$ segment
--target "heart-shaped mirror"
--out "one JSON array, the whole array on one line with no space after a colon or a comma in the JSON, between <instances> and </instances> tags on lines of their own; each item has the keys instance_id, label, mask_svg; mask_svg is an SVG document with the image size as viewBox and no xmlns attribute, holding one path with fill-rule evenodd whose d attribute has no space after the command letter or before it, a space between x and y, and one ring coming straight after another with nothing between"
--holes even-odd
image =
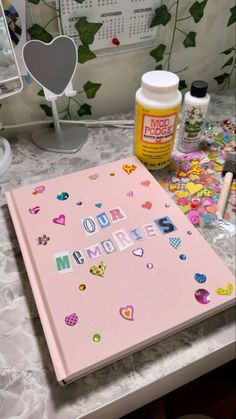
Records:
<instances>
[{"instance_id":1,"label":"heart-shaped mirror","mask_svg":"<svg viewBox=\"0 0 236 419\"><path fill-rule=\"evenodd\" d=\"M62 95L73 76L75 72L77 63L77 49L73 39L63 35L55 38L51 43L47 43L37 40L28 41L23 48L23 58L26 66L31 76L42 86L58 96Z\"/></svg>"}]
</instances>

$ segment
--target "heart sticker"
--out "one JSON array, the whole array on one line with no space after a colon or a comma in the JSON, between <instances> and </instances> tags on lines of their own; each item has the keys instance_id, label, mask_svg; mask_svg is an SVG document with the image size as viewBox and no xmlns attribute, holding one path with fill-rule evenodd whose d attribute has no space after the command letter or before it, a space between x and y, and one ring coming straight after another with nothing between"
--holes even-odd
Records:
<instances>
[{"instance_id":1,"label":"heart sticker","mask_svg":"<svg viewBox=\"0 0 236 419\"><path fill-rule=\"evenodd\" d=\"M178 237L170 237L169 240L170 245L176 249L180 246L181 242L181 239Z\"/></svg>"},{"instance_id":2,"label":"heart sticker","mask_svg":"<svg viewBox=\"0 0 236 419\"><path fill-rule=\"evenodd\" d=\"M152 207L152 203L150 201L146 201L143 205L142 203L142 207L146 209L151 209Z\"/></svg>"},{"instance_id":3,"label":"heart sticker","mask_svg":"<svg viewBox=\"0 0 236 419\"><path fill-rule=\"evenodd\" d=\"M93 273L91 274L99 276L103 277L105 272L106 266L105 262L101 261L98 266L93 265L95 266L90 267L90 273Z\"/></svg>"},{"instance_id":4,"label":"heart sticker","mask_svg":"<svg viewBox=\"0 0 236 419\"><path fill-rule=\"evenodd\" d=\"M41 185L36 187L35 187L32 193L33 194L35 195L39 193L43 193L45 190L45 186Z\"/></svg>"},{"instance_id":5,"label":"heart sticker","mask_svg":"<svg viewBox=\"0 0 236 419\"><path fill-rule=\"evenodd\" d=\"M135 249L132 251L133 255L137 256L142 257L144 253L144 250L142 248L138 248L136 249Z\"/></svg>"},{"instance_id":6,"label":"heart sticker","mask_svg":"<svg viewBox=\"0 0 236 419\"><path fill-rule=\"evenodd\" d=\"M74 313L67 315L65 318L65 322L68 326L72 326L76 325L78 321L78 317L76 313Z\"/></svg>"},{"instance_id":7,"label":"heart sticker","mask_svg":"<svg viewBox=\"0 0 236 419\"><path fill-rule=\"evenodd\" d=\"M207 279L206 275L201 273L195 273L194 278L198 283L204 283Z\"/></svg>"},{"instance_id":8,"label":"heart sticker","mask_svg":"<svg viewBox=\"0 0 236 419\"><path fill-rule=\"evenodd\" d=\"M122 167L122 168L127 174L131 174L137 167L134 165L123 164Z\"/></svg>"},{"instance_id":9,"label":"heart sticker","mask_svg":"<svg viewBox=\"0 0 236 419\"><path fill-rule=\"evenodd\" d=\"M227 283L226 287L224 288L220 287L216 289L216 293L220 295L231 295L233 291L234 288L232 283Z\"/></svg>"},{"instance_id":10,"label":"heart sticker","mask_svg":"<svg viewBox=\"0 0 236 419\"><path fill-rule=\"evenodd\" d=\"M61 214L57 217L53 218L53 222L56 224L63 225L65 225L65 215Z\"/></svg>"},{"instance_id":11,"label":"heart sticker","mask_svg":"<svg viewBox=\"0 0 236 419\"><path fill-rule=\"evenodd\" d=\"M196 194L196 193L201 191L203 187L203 185L201 184L196 184L192 182L188 182L186 185L186 187L190 195Z\"/></svg>"},{"instance_id":12,"label":"heart sticker","mask_svg":"<svg viewBox=\"0 0 236 419\"><path fill-rule=\"evenodd\" d=\"M151 182L148 180L144 180L146 181L142 181L141 184L143 186L148 187L149 186Z\"/></svg>"},{"instance_id":13,"label":"heart sticker","mask_svg":"<svg viewBox=\"0 0 236 419\"><path fill-rule=\"evenodd\" d=\"M34 207L33 207L28 210L30 214L36 215L40 210L40 207L38 206Z\"/></svg>"},{"instance_id":14,"label":"heart sticker","mask_svg":"<svg viewBox=\"0 0 236 419\"><path fill-rule=\"evenodd\" d=\"M96 204L95 202L95 206L98 208L101 208L102 207L102 203L101 202L97 202Z\"/></svg>"},{"instance_id":15,"label":"heart sticker","mask_svg":"<svg viewBox=\"0 0 236 419\"><path fill-rule=\"evenodd\" d=\"M128 305L124 307L120 307L119 312L122 317L126 320L130 320L133 321L134 319L134 309L132 305Z\"/></svg>"},{"instance_id":16,"label":"heart sticker","mask_svg":"<svg viewBox=\"0 0 236 419\"><path fill-rule=\"evenodd\" d=\"M42 87L46 88L53 93L57 95L62 95L73 76L75 72L77 64L77 49L73 40L66 36L58 36L48 44L38 40L28 41L23 48L23 56L26 67L31 75Z\"/></svg>"},{"instance_id":17,"label":"heart sticker","mask_svg":"<svg viewBox=\"0 0 236 419\"><path fill-rule=\"evenodd\" d=\"M98 174L93 174L89 176L89 179L92 180L96 180L98 178Z\"/></svg>"}]
</instances>

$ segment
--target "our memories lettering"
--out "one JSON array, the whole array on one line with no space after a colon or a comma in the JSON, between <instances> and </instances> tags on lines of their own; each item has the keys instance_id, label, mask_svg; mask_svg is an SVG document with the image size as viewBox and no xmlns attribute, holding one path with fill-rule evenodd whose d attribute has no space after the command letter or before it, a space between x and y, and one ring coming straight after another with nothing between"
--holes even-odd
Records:
<instances>
[{"instance_id":1,"label":"our memories lettering","mask_svg":"<svg viewBox=\"0 0 236 419\"><path fill-rule=\"evenodd\" d=\"M87 258L88 260L100 257L105 254L110 254L117 251L123 251L134 245L136 242L155 237L161 234L168 234L178 229L167 215L156 219L155 219L150 223L134 227L129 230L121 229L111 232L107 239L93 244L82 249L75 249L70 252L68 250L56 253L54 256L55 265L57 272L62 273L73 272L72 260L77 267L83 264ZM96 215L96 217L88 216L81 220L82 226L86 236L90 236L98 234L100 230L103 230L110 226L111 226L128 218L120 207L116 207L106 212L101 212Z\"/></svg>"}]
</instances>

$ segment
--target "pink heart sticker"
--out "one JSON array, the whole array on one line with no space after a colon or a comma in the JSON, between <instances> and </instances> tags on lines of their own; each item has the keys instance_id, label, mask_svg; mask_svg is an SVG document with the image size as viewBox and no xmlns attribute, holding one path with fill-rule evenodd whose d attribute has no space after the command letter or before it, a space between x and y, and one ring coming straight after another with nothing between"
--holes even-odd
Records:
<instances>
[{"instance_id":1,"label":"pink heart sticker","mask_svg":"<svg viewBox=\"0 0 236 419\"><path fill-rule=\"evenodd\" d=\"M152 205L152 203L150 201L146 201L143 205L142 203L142 207L146 209L151 209Z\"/></svg>"},{"instance_id":2,"label":"pink heart sticker","mask_svg":"<svg viewBox=\"0 0 236 419\"><path fill-rule=\"evenodd\" d=\"M124 307L120 307L119 312L122 317L126 320L130 320L133 321L134 319L134 309L132 305L128 305Z\"/></svg>"},{"instance_id":3,"label":"pink heart sticker","mask_svg":"<svg viewBox=\"0 0 236 419\"><path fill-rule=\"evenodd\" d=\"M35 186L33 193L34 194L43 193L45 190L45 186L41 185L36 187Z\"/></svg>"},{"instance_id":4,"label":"pink heart sticker","mask_svg":"<svg viewBox=\"0 0 236 419\"><path fill-rule=\"evenodd\" d=\"M61 214L57 217L53 218L53 222L56 224L63 225L65 225L65 215Z\"/></svg>"},{"instance_id":5,"label":"pink heart sticker","mask_svg":"<svg viewBox=\"0 0 236 419\"><path fill-rule=\"evenodd\" d=\"M151 182L148 180L144 180L146 181L142 181L141 184L143 186L144 186L148 187L149 186Z\"/></svg>"}]
</instances>

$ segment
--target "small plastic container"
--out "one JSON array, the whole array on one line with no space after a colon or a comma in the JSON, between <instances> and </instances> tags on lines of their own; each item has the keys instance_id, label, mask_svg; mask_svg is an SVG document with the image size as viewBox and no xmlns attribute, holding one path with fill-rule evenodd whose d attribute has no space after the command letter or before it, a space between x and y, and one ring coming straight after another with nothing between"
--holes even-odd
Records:
<instances>
[{"instance_id":1,"label":"small plastic container","mask_svg":"<svg viewBox=\"0 0 236 419\"><path fill-rule=\"evenodd\" d=\"M192 82L190 91L185 94L184 98L182 114L179 131L178 131L176 147L180 152L186 153L195 151L199 149L203 127L205 120L210 99L210 95L207 94L208 84L204 81L199 80Z\"/></svg>"},{"instance_id":2,"label":"small plastic container","mask_svg":"<svg viewBox=\"0 0 236 419\"><path fill-rule=\"evenodd\" d=\"M134 153L145 166L150 170L161 169L169 164L174 141L179 112L182 98L182 95L178 89L179 81L178 76L171 72L167 71L151 71L144 74L141 81L141 87L137 90L135 98L135 121L134 144Z\"/></svg>"}]
</instances>

